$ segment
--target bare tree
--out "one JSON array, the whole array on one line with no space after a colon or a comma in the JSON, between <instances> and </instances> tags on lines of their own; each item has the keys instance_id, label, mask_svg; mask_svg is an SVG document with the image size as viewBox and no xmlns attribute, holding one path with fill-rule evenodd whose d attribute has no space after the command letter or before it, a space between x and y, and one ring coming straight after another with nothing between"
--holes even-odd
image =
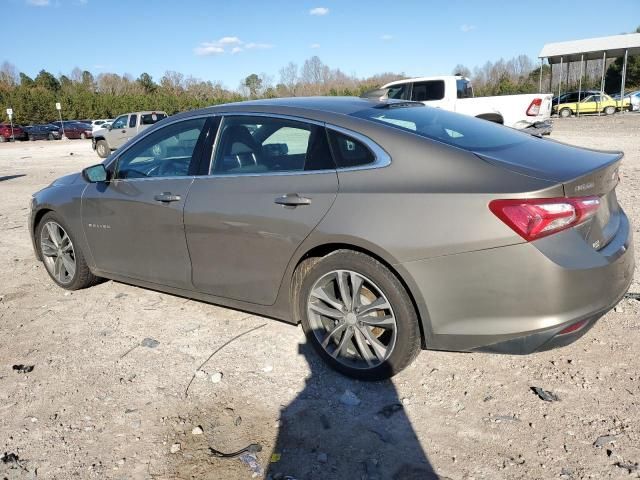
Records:
<instances>
[{"instance_id":1,"label":"bare tree","mask_svg":"<svg viewBox=\"0 0 640 480\"><path fill-rule=\"evenodd\" d=\"M18 83L19 78L17 69L14 65L6 61L0 66L0 86L4 86L8 88L16 86Z\"/></svg>"},{"instance_id":2,"label":"bare tree","mask_svg":"<svg viewBox=\"0 0 640 480\"><path fill-rule=\"evenodd\" d=\"M279 70L280 78L280 83L285 86L288 91L289 95L296 96L296 89L298 81L298 65L293 62L289 62L285 67L283 67Z\"/></svg>"}]
</instances>

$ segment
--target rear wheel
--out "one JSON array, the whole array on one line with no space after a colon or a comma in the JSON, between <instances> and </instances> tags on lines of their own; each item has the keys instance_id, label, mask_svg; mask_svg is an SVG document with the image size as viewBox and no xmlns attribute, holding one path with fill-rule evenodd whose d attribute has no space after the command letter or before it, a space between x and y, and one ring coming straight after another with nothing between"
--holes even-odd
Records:
<instances>
[{"instance_id":1,"label":"rear wheel","mask_svg":"<svg viewBox=\"0 0 640 480\"><path fill-rule=\"evenodd\" d=\"M571 109L567 108L564 108L560 110L559 114L562 118L566 118L571 117L572 113Z\"/></svg>"},{"instance_id":2,"label":"rear wheel","mask_svg":"<svg viewBox=\"0 0 640 480\"><path fill-rule=\"evenodd\" d=\"M605 106L604 113L607 115L612 115L616 112L616 108L612 106L607 106L606 108Z\"/></svg>"},{"instance_id":3,"label":"rear wheel","mask_svg":"<svg viewBox=\"0 0 640 480\"><path fill-rule=\"evenodd\" d=\"M51 133L49 133L47 137L47 140L52 141L50 140L54 140L54 135Z\"/></svg>"},{"instance_id":4,"label":"rear wheel","mask_svg":"<svg viewBox=\"0 0 640 480\"><path fill-rule=\"evenodd\" d=\"M96 283L98 278L91 273L84 256L76 242L74 237L61 218L55 212L49 212L43 216L36 229L36 238L39 251L46 269L51 278L60 286L68 290L75 290L88 287Z\"/></svg>"},{"instance_id":5,"label":"rear wheel","mask_svg":"<svg viewBox=\"0 0 640 480\"><path fill-rule=\"evenodd\" d=\"M307 337L321 357L333 368L350 377L365 380L378 380L391 377L409 365L420 351L420 334L416 312L406 291L394 274L378 261L362 253L348 250L339 250L320 259L307 260L300 267L303 273L294 303L298 310L298 314Z\"/></svg>"},{"instance_id":6,"label":"rear wheel","mask_svg":"<svg viewBox=\"0 0 640 480\"><path fill-rule=\"evenodd\" d=\"M108 157L109 153L110 153L110 149L106 141L104 140L99 140L96 144L96 151L99 157L104 158Z\"/></svg>"}]
</instances>

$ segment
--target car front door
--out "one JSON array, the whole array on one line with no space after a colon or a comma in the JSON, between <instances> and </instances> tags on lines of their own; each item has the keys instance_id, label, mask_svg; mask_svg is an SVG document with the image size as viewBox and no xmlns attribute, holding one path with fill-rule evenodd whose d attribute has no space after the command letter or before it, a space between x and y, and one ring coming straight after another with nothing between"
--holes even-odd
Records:
<instances>
[{"instance_id":1,"label":"car front door","mask_svg":"<svg viewBox=\"0 0 640 480\"><path fill-rule=\"evenodd\" d=\"M225 117L222 122L210 174L195 179L185 206L185 229L192 262L194 286L200 291L221 297L265 305L274 304L287 266L295 251L325 215L336 198L338 186L337 175L323 126L281 118L237 115Z\"/></svg>"},{"instance_id":2,"label":"car front door","mask_svg":"<svg viewBox=\"0 0 640 480\"><path fill-rule=\"evenodd\" d=\"M115 149L119 148L127 141L128 115L121 115L114 121L112 125L110 130L106 133L107 140L111 149Z\"/></svg>"},{"instance_id":3,"label":"car front door","mask_svg":"<svg viewBox=\"0 0 640 480\"><path fill-rule=\"evenodd\" d=\"M97 269L104 272L164 285L192 290L191 275L191 265L184 232L183 210L188 193L194 179L194 170L202 153L202 145L208 135L210 121L203 117L183 120L167 125L143 137L118 155L108 169L112 173L110 181L103 183L92 183L83 191L82 204L82 216L83 226L92 256Z\"/></svg>"}]
</instances>

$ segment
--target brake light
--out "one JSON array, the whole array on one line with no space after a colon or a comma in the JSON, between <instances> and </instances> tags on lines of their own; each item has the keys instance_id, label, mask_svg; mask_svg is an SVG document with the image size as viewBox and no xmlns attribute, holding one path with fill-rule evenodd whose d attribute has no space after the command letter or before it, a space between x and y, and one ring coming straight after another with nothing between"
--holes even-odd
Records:
<instances>
[{"instance_id":1,"label":"brake light","mask_svg":"<svg viewBox=\"0 0 640 480\"><path fill-rule=\"evenodd\" d=\"M526 112L527 117L528 116L535 116L539 115L542 102L542 98L535 98L530 104Z\"/></svg>"},{"instance_id":2,"label":"brake light","mask_svg":"<svg viewBox=\"0 0 640 480\"><path fill-rule=\"evenodd\" d=\"M592 217L600 206L600 199L596 196L587 196L589 197L536 199L503 199L490 201L489 209L501 220L527 241L532 241L561 231L582 223Z\"/></svg>"}]
</instances>

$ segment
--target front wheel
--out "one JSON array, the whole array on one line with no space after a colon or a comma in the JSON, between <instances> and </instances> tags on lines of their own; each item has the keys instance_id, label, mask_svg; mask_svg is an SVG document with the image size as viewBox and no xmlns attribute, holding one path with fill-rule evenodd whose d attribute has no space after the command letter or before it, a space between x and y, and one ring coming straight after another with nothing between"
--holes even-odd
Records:
<instances>
[{"instance_id":1,"label":"front wheel","mask_svg":"<svg viewBox=\"0 0 640 480\"><path fill-rule=\"evenodd\" d=\"M80 138L80 139L85 140L86 140L87 137L85 133L81 133Z\"/></svg>"},{"instance_id":2,"label":"front wheel","mask_svg":"<svg viewBox=\"0 0 640 480\"><path fill-rule=\"evenodd\" d=\"M567 118L571 116L572 115L572 111L568 108L562 108L559 113L562 118Z\"/></svg>"},{"instance_id":3,"label":"front wheel","mask_svg":"<svg viewBox=\"0 0 640 480\"><path fill-rule=\"evenodd\" d=\"M606 106L604 110L605 115L612 115L616 112L616 108L612 106Z\"/></svg>"},{"instance_id":4,"label":"front wheel","mask_svg":"<svg viewBox=\"0 0 640 480\"><path fill-rule=\"evenodd\" d=\"M409 365L420 351L421 340L417 316L411 300L403 286L394 274L378 261L362 253L348 250L339 250L319 259L306 260L300 267L304 274L294 298L298 316L309 341L324 360L334 369L348 376L363 380L379 380L391 377Z\"/></svg>"},{"instance_id":5,"label":"front wheel","mask_svg":"<svg viewBox=\"0 0 640 480\"><path fill-rule=\"evenodd\" d=\"M81 251L75 240L73 235L64 222L55 212L49 212L43 216L36 229L36 242L43 262L48 273L55 283L67 290L76 290L88 287L96 283L97 279L91 272Z\"/></svg>"},{"instance_id":6,"label":"front wheel","mask_svg":"<svg viewBox=\"0 0 640 480\"><path fill-rule=\"evenodd\" d=\"M30 141L34 141L36 140L34 136L30 135L28 135L28 140Z\"/></svg>"},{"instance_id":7,"label":"front wheel","mask_svg":"<svg viewBox=\"0 0 640 480\"><path fill-rule=\"evenodd\" d=\"M110 152L110 148L105 140L99 140L96 144L96 151L99 157L102 158L107 158Z\"/></svg>"},{"instance_id":8,"label":"front wheel","mask_svg":"<svg viewBox=\"0 0 640 480\"><path fill-rule=\"evenodd\" d=\"M47 137L48 142L49 141L54 140L54 135L51 133L49 133Z\"/></svg>"}]
</instances>

